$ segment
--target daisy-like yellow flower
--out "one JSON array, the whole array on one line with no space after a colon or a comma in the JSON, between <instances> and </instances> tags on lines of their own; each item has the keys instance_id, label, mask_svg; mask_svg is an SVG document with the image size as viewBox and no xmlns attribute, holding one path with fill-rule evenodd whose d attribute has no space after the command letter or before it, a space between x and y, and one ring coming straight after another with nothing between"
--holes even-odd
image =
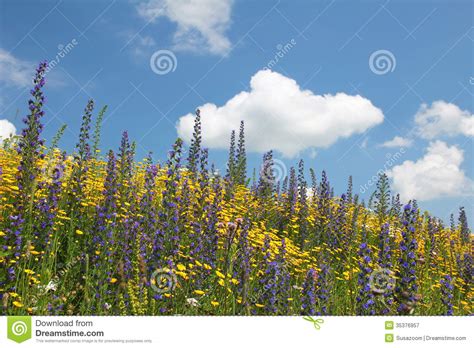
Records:
<instances>
[{"instance_id":1,"label":"daisy-like yellow flower","mask_svg":"<svg viewBox=\"0 0 474 348\"><path fill-rule=\"evenodd\" d=\"M200 290L194 290L194 293L198 295L203 295L206 293L204 291Z\"/></svg>"},{"instance_id":2,"label":"daisy-like yellow flower","mask_svg":"<svg viewBox=\"0 0 474 348\"><path fill-rule=\"evenodd\" d=\"M185 272L177 271L179 272L175 272L175 274L181 277L186 280L190 278L188 276Z\"/></svg>"},{"instance_id":3,"label":"daisy-like yellow flower","mask_svg":"<svg viewBox=\"0 0 474 348\"><path fill-rule=\"evenodd\" d=\"M111 278L110 281L111 284L113 284L117 282L117 279L115 278Z\"/></svg>"},{"instance_id":4,"label":"daisy-like yellow flower","mask_svg":"<svg viewBox=\"0 0 474 348\"><path fill-rule=\"evenodd\" d=\"M211 301L211 305L215 307L218 306L219 306L219 302L215 301Z\"/></svg>"},{"instance_id":5,"label":"daisy-like yellow flower","mask_svg":"<svg viewBox=\"0 0 474 348\"><path fill-rule=\"evenodd\" d=\"M35 272L29 269L25 269L24 272L30 275L35 274Z\"/></svg>"},{"instance_id":6,"label":"daisy-like yellow flower","mask_svg":"<svg viewBox=\"0 0 474 348\"><path fill-rule=\"evenodd\" d=\"M1 237L6 235L4 232L0 231L0 235Z\"/></svg>"},{"instance_id":7,"label":"daisy-like yellow flower","mask_svg":"<svg viewBox=\"0 0 474 348\"><path fill-rule=\"evenodd\" d=\"M178 264L177 267L178 270L181 271L185 271L186 269L186 267L184 265L180 264Z\"/></svg>"},{"instance_id":8,"label":"daisy-like yellow flower","mask_svg":"<svg viewBox=\"0 0 474 348\"><path fill-rule=\"evenodd\" d=\"M222 273L216 270L215 272L218 277L222 279L225 279L225 275Z\"/></svg>"},{"instance_id":9,"label":"daisy-like yellow flower","mask_svg":"<svg viewBox=\"0 0 474 348\"><path fill-rule=\"evenodd\" d=\"M254 305L258 308L263 308L266 307L262 304L257 303Z\"/></svg>"},{"instance_id":10,"label":"daisy-like yellow flower","mask_svg":"<svg viewBox=\"0 0 474 348\"><path fill-rule=\"evenodd\" d=\"M24 307L23 306L23 304L21 302L17 301L13 301L13 305L18 308Z\"/></svg>"},{"instance_id":11,"label":"daisy-like yellow flower","mask_svg":"<svg viewBox=\"0 0 474 348\"><path fill-rule=\"evenodd\" d=\"M83 235L84 233L84 232L78 229L74 232L79 235Z\"/></svg>"}]
</instances>

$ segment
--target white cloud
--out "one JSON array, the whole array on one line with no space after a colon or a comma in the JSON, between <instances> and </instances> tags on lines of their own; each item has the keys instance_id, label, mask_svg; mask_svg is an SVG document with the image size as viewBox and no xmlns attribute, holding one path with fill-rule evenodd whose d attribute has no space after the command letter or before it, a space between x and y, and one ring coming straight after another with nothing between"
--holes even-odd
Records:
<instances>
[{"instance_id":1,"label":"white cloud","mask_svg":"<svg viewBox=\"0 0 474 348\"><path fill-rule=\"evenodd\" d=\"M328 147L341 138L346 138L357 133L362 133L368 129L383 122L383 113L368 100L360 96L351 96L344 93L317 95L308 90L302 90L296 81L270 70L261 70L251 78L250 91L242 91L220 106L210 103L200 106L202 122L203 142L206 147L227 149L231 130L237 130L242 119L245 123L246 144L248 151L263 152L271 149L280 151L285 157L293 157L305 149ZM178 135L188 142L192 136L194 117L191 113L179 118L177 125Z\"/></svg>"},{"instance_id":2,"label":"white cloud","mask_svg":"<svg viewBox=\"0 0 474 348\"><path fill-rule=\"evenodd\" d=\"M0 84L10 88L14 87L23 88L31 87L33 84L33 79L37 65L35 63L17 58L8 52L0 48ZM55 68L46 74L47 86L62 87L67 85L66 80L68 79L64 73L57 68ZM4 101L2 98L0 106L3 106Z\"/></svg>"},{"instance_id":3,"label":"white cloud","mask_svg":"<svg viewBox=\"0 0 474 348\"><path fill-rule=\"evenodd\" d=\"M153 37L147 35L141 36L143 35L137 35L130 31L121 33L121 36L125 38L132 48L132 52L137 56L149 56L153 52L153 48L156 47L156 43Z\"/></svg>"},{"instance_id":4,"label":"white cloud","mask_svg":"<svg viewBox=\"0 0 474 348\"><path fill-rule=\"evenodd\" d=\"M474 136L474 115L470 112L466 110L461 110L457 105L440 100L432 103L432 105L422 104L415 116L415 123L417 127L417 132L419 136L425 139L433 139L438 136L442 135L453 136L459 135L470 136Z\"/></svg>"},{"instance_id":5,"label":"white cloud","mask_svg":"<svg viewBox=\"0 0 474 348\"><path fill-rule=\"evenodd\" d=\"M407 138L399 137L401 136L396 136L391 140L387 141L380 145L383 147L392 148L400 147L404 147L404 148L412 146L413 142L413 140Z\"/></svg>"},{"instance_id":6,"label":"white cloud","mask_svg":"<svg viewBox=\"0 0 474 348\"><path fill-rule=\"evenodd\" d=\"M438 140L429 144L426 154L415 162L408 160L388 171L387 175L393 179L393 186L395 190L399 192L403 200L416 199L421 201L425 201L441 197L472 195L474 192L474 184L472 180L468 178L460 167L464 159L464 154L462 150L455 146L449 146L444 142Z\"/></svg>"},{"instance_id":7,"label":"white cloud","mask_svg":"<svg viewBox=\"0 0 474 348\"><path fill-rule=\"evenodd\" d=\"M34 71L34 65L29 62L18 59L8 52L0 48L0 82L1 82L9 86L21 87L25 87L31 85L31 83Z\"/></svg>"},{"instance_id":8,"label":"white cloud","mask_svg":"<svg viewBox=\"0 0 474 348\"><path fill-rule=\"evenodd\" d=\"M16 130L15 126L12 123L5 119L0 119L0 144L2 143L4 139L8 138L11 136L16 134Z\"/></svg>"},{"instance_id":9,"label":"white cloud","mask_svg":"<svg viewBox=\"0 0 474 348\"><path fill-rule=\"evenodd\" d=\"M148 0L137 5L137 10L140 16L146 20L154 22L161 17L166 17L171 21L177 24L177 30L174 35L175 48L178 49L198 51L202 52L204 50L213 54L222 55L226 54L230 49L231 45L229 40L226 36L226 31L230 25L233 0Z\"/></svg>"}]
</instances>

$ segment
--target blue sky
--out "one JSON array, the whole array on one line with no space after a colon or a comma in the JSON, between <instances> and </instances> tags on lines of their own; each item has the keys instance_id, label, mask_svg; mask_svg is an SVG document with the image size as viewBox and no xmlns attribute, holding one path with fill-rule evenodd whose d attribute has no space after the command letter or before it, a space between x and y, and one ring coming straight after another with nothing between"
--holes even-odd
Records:
<instances>
[{"instance_id":1,"label":"blue sky","mask_svg":"<svg viewBox=\"0 0 474 348\"><path fill-rule=\"evenodd\" d=\"M225 168L229 130L237 127L241 118L249 124L249 168L259 168L263 150L273 147L282 173L303 158L307 167L326 171L338 194L345 190L348 176L353 175L355 192L366 198L376 187L369 181L379 170L388 170L394 189L406 197L420 198L420 206L445 219L461 205L465 206L472 222L473 198L473 94L474 90L472 1L231 1L226 0L184 1L23 1L1 0L0 5L0 116L0 137L14 126L18 132L27 107L28 85L34 65L41 60L55 61L55 65L48 74L45 138L49 141L63 122L69 126L60 146L71 152L76 142L83 108L91 96L98 107L109 105L103 126L102 149L117 148L122 130L126 130L138 144L138 159L153 151L155 160L163 161L177 135L189 136L190 113L203 105L203 128L214 134L204 141L210 147L211 159L221 171ZM171 57L171 71L160 71L159 61L150 59L163 53Z\"/></svg>"}]
</instances>

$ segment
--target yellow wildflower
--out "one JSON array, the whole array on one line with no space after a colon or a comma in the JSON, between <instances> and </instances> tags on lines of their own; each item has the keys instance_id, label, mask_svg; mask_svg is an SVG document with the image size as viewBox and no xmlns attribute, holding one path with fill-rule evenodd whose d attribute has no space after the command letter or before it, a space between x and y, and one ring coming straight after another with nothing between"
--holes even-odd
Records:
<instances>
[{"instance_id":1,"label":"yellow wildflower","mask_svg":"<svg viewBox=\"0 0 474 348\"><path fill-rule=\"evenodd\" d=\"M181 277L186 280L189 279L188 275L184 272L177 271L179 272L175 272L175 274Z\"/></svg>"},{"instance_id":2,"label":"yellow wildflower","mask_svg":"<svg viewBox=\"0 0 474 348\"><path fill-rule=\"evenodd\" d=\"M20 308L24 306L23 305L21 302L17 301L13 301L13 305L16 307Z\"/></svg>"}]
</instances>

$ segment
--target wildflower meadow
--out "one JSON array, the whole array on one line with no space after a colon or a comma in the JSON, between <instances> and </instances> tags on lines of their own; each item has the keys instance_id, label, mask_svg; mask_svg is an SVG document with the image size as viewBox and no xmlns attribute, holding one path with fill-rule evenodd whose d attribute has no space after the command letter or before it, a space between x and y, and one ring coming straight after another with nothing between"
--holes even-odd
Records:
<instances>
[{"instance_id":1,"label":"wildflower meadow","mask_svg":"<svg viewBox=\"0 0 474 348\"><path fill-rule=\"evenodd\" d=\"M165 164L154 164L151 156L136 162L134 142L123 132L119 149L100 151L100 128L107 107L97 108L91 99L84 108L79 138L74 153L65 153L57 146L66 126L47 144L42 136L45 97L44 90L47 63L42 62L37 69L21 135L4 140L0 148L0 304L3 315L390 315L468 315L472 313L473 283L472 237L463 207L448 224L418 208L417 201L403 202L390 189L388 176L380 173L374 193L366 203L353 193L351 177L345 194L337 196L324 170L320 175L299 160L282 181L275 177L273 152L267 152L253 176L248 177L245 142L245 123L231 133L227 172L220 175L208 161L208 151L202 146L200 110L196 110L193 140L186 150L181 139L172 144Z\"/></svg>"}]
</instances>

